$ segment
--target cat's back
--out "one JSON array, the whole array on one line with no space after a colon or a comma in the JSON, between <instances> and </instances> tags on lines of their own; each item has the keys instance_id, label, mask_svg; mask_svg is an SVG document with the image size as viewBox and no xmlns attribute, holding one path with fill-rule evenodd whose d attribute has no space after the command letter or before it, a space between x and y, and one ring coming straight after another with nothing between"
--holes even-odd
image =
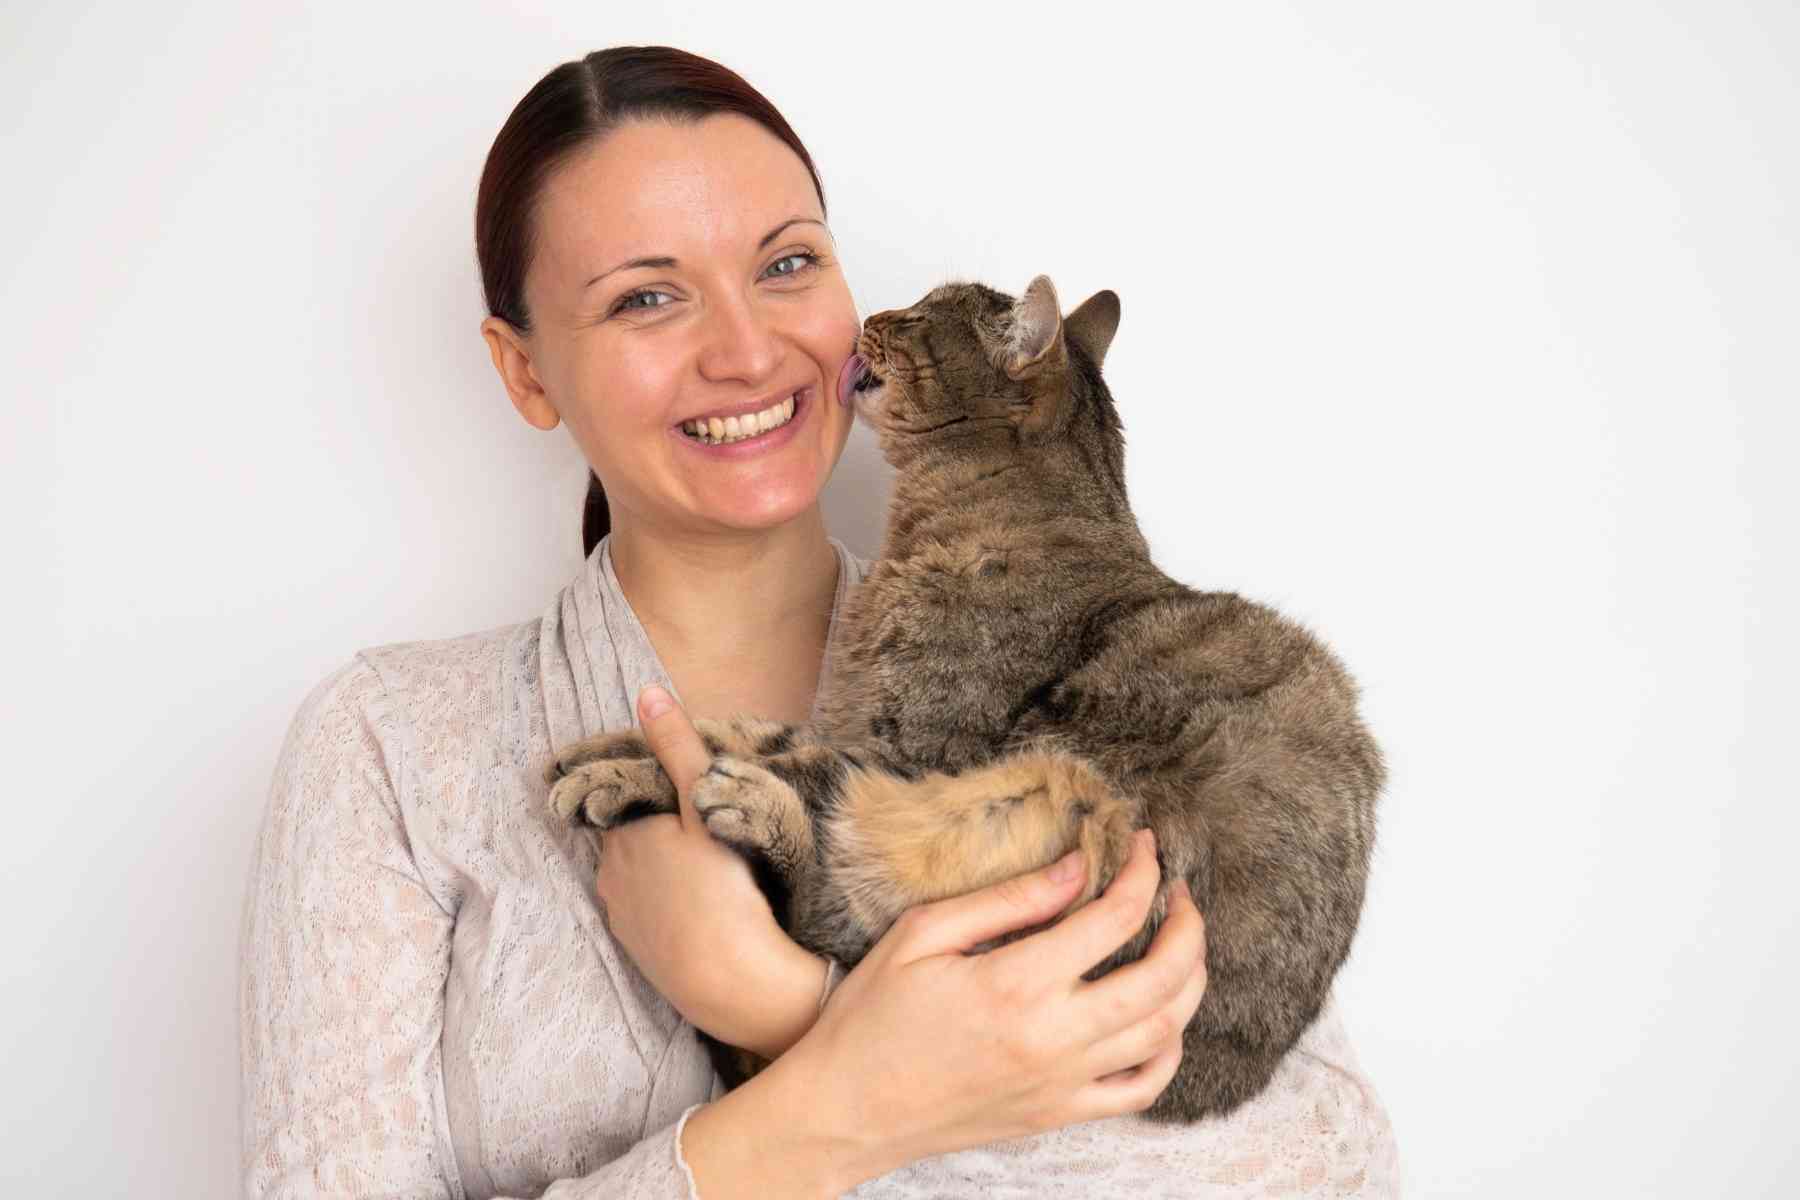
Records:
<instances>
[{"instance_id":1,"label":"cat's back","mask_svg":"<svg viewBox=\"0 0 1800 1200\"><path fill-rule=\"evenodd\" d=\"M1189 593L1151 564L1139 540L1075 522L1024 528L970 521L963 529L942 529L876 561L848 603L833 642L833 687L819 699L820 731L837 744L887 743L885 748L921 765L960 765L1004 747L1010 727L1041 688L1076 671L1109 644L1111 631L1128 616Z\"/></svg>"},{"instance_id":2,"label":"cat's back","mask_svg":"<svg viewBox=\"0 0 1800 1200\"><path fill-rule=\"evenodd\" d=\"M905 760L967 766L1033 740L1051 738L1078 752L1137 761L1203 733L1230 706L1241 711L1266 694L1314 709L1320 716L1352 707L1356 686L1320 636L1271 606L1231 591L1197 589L1168 576L1137 543L1104 530L1071 525L1053 529L970 528L964 536L931 538L901 556L878 559L849 603L834 652L836 688L821 701L822 730L839 743L879 743Z\"/></svg>"}]
</instances>

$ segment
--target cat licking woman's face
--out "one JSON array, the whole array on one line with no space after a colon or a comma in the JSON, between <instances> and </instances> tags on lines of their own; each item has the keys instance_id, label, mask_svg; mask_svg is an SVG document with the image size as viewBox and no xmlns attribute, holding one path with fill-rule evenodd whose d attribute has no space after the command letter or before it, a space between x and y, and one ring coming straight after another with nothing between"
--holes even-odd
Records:
<instances>
[{"instance_id":1,"label":"cat licking woman's face","mask_svg":"<svg viewBox=\"0 0 1800 1200\"><path fill-rule=\"evenodd\" d=\"M602 481L617 526L624 517L648 533L680 538L765 529L791 521L814 505L846 441L853 417L837 399L839 379L861 327L809 170L785 143L748 118L723 113L695 121L631 120L574 153L546 181L534 218L534 250L524 286L532 328L523 333L497 317L482 326L514 405L531 425L548 430L563 421Z\"/></svg>"},{"instance_id":2,"label":"cat licking woman's face","mask_svg":"<svg viewBox=\"0 0 1800 1200\"><path fill-rule=\"evenodd\" d=\"M967 448L977 440L993 445L1023 447L1059 439L1076 408L1104 409L1108 416L1097 426L1103 441L1117 441L1117 423L1110 396L1097 374L1119 324L1119 299L1111 290L1098 292L1065 318L1050 278L1038 275L1017 300L978 282L953 282L939 286L909 308L872 314L862 328L851 391L857 413L879 434L884 451L898 465L928 445L952 442ZM1082 352L1072 362L1070 346Z\"/></svg>"}]
</instances>

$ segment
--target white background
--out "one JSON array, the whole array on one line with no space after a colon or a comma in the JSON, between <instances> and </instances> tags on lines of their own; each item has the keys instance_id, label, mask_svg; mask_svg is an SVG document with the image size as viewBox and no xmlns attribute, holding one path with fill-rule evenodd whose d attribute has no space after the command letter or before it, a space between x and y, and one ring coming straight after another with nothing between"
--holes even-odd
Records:
<instances>
[{"instance_id":1,"label":"white background","mask_svg":"<svg viewBox=\"0 0 1800 1200\"><path fill-rule=\"evenodd\" d=\"M673 42L736 67L787 113L823 168L833 226L862 311L903 305L951 274L1016 291L1041 270L1071 307L1102 286L1124 298L1108 375L1126 418L1134 501L1161 562L1181 579L1275 602L1328 636L1355 671L1392 766L1373 890L1341 991L1354 1042L1396 1121L1411 1196L1791 1196L1800 1090L1796 895L1794 460L1800 392L1800 18L1791 4L1257 4L1177 18L1119 5L577 5L8 5L0 17L6 532L6 743L16 787L5 809L0 1182L41 1195L226 1196L236 1191L236 946L248 859L282 733L304 693L358 648L534 619L577 568L584 465L563 431L540 436L512 413L482 345L471 211L482 156L513 103L552 65L615 42ZM885 470L860 429L829 493L834 530L874 552Z\"/></svg>"}]
</instances>

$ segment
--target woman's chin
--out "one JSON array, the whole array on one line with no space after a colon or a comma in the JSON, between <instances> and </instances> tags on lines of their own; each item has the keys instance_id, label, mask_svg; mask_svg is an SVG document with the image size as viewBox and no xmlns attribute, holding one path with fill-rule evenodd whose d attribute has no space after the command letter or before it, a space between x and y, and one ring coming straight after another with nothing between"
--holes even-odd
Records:
<instances>
[{"instance_id":1,"label":"woman's chin","mask_svg":"<svg viewBox=\"0 0 1800 1200\"><path fill-rule=\"evenodd\" d=\"M789 447L786 453L735 463L707 463L702 470L685 470L687 489L695 510L721 525L738 530L770 529L786 524L815 507L835 464L835 454L821 445L806 443ZM841 452L842 437L835 450Z\"/></svg>"},{"instance_id":2,"label":"woman's chin","mask_svg":"<svg viewBox=\"0 0 1800 1200\"><path fill-rule=\"evenodd\" d=\"M703 514L719 525L738 530L765 530L779 527L801 516L816 505L820 489L807 482L797 481L788 486L766 485L701 496L699 508Z\"/></svg>"}]
</instances>

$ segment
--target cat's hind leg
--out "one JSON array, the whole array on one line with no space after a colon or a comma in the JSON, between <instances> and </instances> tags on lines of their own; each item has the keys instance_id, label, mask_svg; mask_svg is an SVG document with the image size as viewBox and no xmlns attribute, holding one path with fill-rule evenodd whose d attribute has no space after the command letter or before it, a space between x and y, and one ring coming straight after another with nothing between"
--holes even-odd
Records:
<instances>
[{"instance_id":1,"label":"cat's hind leg","mask_svg":"<svg viewBox=\"0 0 1800 1200\"><path fill-rule=\"evenodd\" d=\"M1121 868L1129 854L1132 834L1143 824L1139 798L1117 789L1086 760L1058 751L1021 751L987 766L952 776L935 773L911 780L879 772L853 774L845 786L842 801L826 819L832 892L841 896L846 916L876 938L910 906L973 891L1045 866L1071 850L1080 849L1087 861L1086 881L1071 910L1098 894Z\"/></svg>"}]
</instances>

